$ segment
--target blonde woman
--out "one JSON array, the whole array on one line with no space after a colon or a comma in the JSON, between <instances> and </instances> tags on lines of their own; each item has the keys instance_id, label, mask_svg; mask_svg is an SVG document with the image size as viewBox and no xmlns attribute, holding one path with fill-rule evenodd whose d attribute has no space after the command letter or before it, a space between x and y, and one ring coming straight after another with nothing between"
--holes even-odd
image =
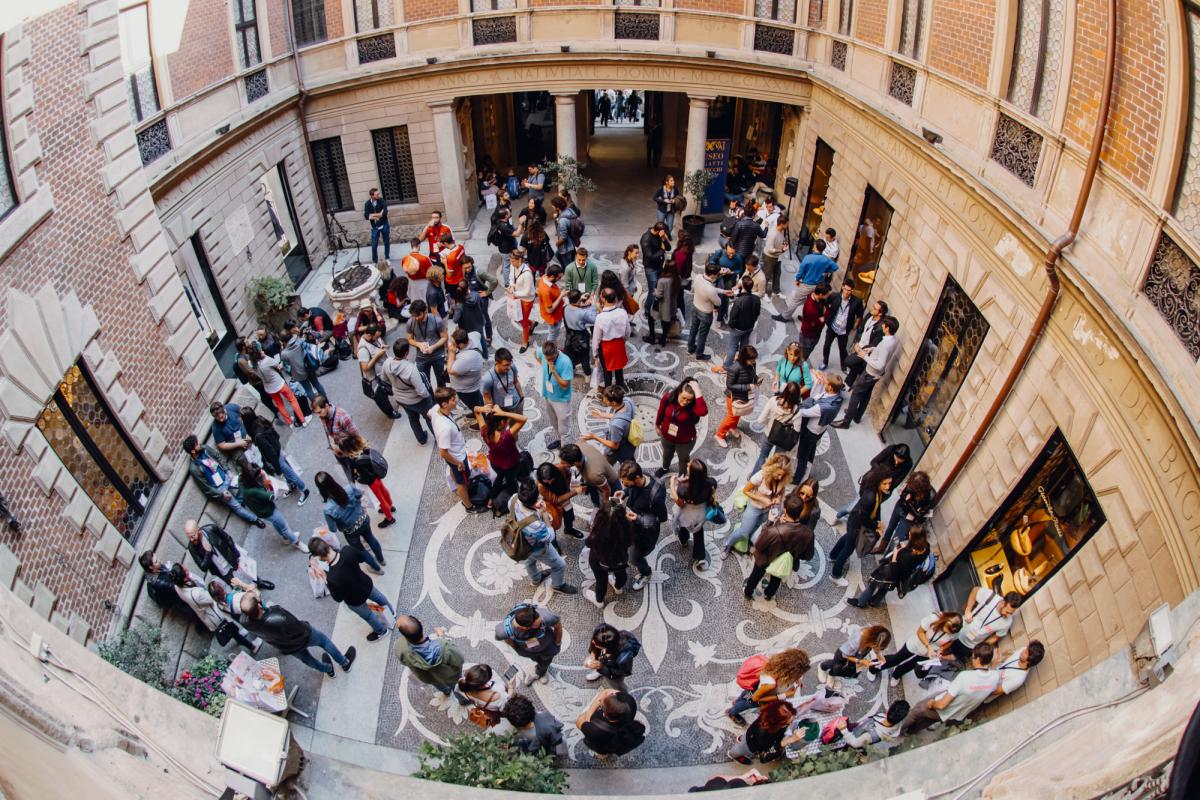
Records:
<instances>
[{"instance_id":1,"label":"blonde woman","mask_svg":"<svg viewBox=\"0 0 1200 800\"><path fill-rule=\"evenodd\" d=\"M818 672L819 679L827 685L831 685L833 678L856 678L865 671L868 680L873 680L885 663L884 652L891 643L892 637L888 628L881 625L873 625L863 628L858 636L851 636L835 651L832 659L824 661L819 665Z\"/></svg>"},{"instance_id":2,"label":"blonde woman","mask_svg":"<svg viewBox=\"0 0 1200 800\"><path fill-rule=\"evenodd\" d=\"M769 657L761 668L755 688L742 691L727 713L730 719L740 726L747 724L740 714L759 705L782 700L789 694L795 693L801 686L803 677L810 670L810 660L806 652L798 648L789 648Z\"/></svg>"},{"instance_id":3,"label":"blonde woman","mask_svg":"<svg viewBox=\"0 0 1200 800\"><path fill-rule=\"evenodd\" d=\"M792 467L791 457L783 453L775 453L768 458L762 469L752 475L742 489L742 493L746 496L748 502L738 529L730 534L724 544L721 556L723 560L729 556L738 540L751 540L754 534L767 519L776 517L789 487L788 481Z\"/></svg>"}]
</instances>

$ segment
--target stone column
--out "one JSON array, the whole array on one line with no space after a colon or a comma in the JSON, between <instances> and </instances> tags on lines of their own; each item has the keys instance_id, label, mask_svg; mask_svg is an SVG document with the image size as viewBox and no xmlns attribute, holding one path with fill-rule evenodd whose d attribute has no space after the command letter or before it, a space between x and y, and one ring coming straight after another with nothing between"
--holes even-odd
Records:
<instances>
[{"instance_id":1,"label":"stone column","mask_svg":"<svg viewBox=\"0 0 1200 800\"><path fill-rule=\"evenodd\" d=\"M556 147L558 156L568 156L578 159L577 131L576 117L577 91L553 93L555 104Z\"/></svg>"},{"instance_id":2,"label":"stone column","mask_svg":"<svg viewBox=\"0 0 1200 800\"><path fill-rule=\"evenodd\" d=\"M443 195L443 220L457 234L469 229L471 221L468 217L467 177L464 168L464 156L462 140L454 109L454 101L439 101L429 103L433 116L435 142Z\"/></svg>"},{"instance_id":3,"label":"stone column","mask_svg":"<svg viewBox=\"0 0 1200 800\"><path fill-rule=\"evenodd\" d=\"M686 176L698 169L703 169L705 156L705 143L707 136L707 126L709 107L715 96L703 96L689 95L689 105L683 179L681 185L686 181ZM689 208L687 213L698 213L698 210Z\"/></svg>"}]
</instances>

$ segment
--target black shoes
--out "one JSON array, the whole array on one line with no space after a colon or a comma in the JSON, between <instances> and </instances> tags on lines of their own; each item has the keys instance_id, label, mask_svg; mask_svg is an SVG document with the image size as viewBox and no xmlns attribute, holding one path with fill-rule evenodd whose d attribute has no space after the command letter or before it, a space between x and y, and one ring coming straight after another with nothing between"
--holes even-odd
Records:
<instances>
[{"instance_id":1,"label":"black shoes","mask_svg":"<svg viewBox=\"0 0 1200 800\"><path fill-rule=\"evenodd\" d=\"M831 423L831 427L839 429L845 429L849 428L850 424L847 420L844 419Z\"/></svg>"},{"instance_id":2,"label":"black shoes","mask_svg":"<svg viewBox=\"0 0 1200 800\"><path fill-rule=\"evenodd\" d=\"M567 535L575 539L581 540L585 538L586 534L574 528L571 528L566 531Z\"/></svg>"},{"instance_id":3,"label":"black shoes","mask_svg":"<svg viewBox=\"0 0 1200 800\"><path fill-rule=\"evenodd\" d=\"M346 664L342 666L343 672L349 672L356 657L356 648L352 646L346 650L345 654L344 654L347 660Z\"/></svg>"},{"instance_id":4,"label":"black shoes","mask_svg":"<svg viewBox=\"0 0 1200 800\"><path fill-rule=\"evenodd\" d=\"M770 319L780 322L787 322L788 320L784 316L777 314L772 314Z\"/></svg>"},{"instance_id":5,"label":"black shoes","mask_svg":"<svg viewBox=\"0 0 1200 800\"><path fill-rule=\"evenodd\" d=\"M253 523L257 528L262 529L266 529L266 522L261 519L256 519Z\"/></svg>"},{"instance_id":6,"label":"black shoes","mask_svg":"<svg viewBox=\"0 0 1200 800\"><path fill-rule=\"evenodd\" d=\"M378 527L382 529L389 527L396 523L394 518L389 519L385 519L379 523Z\"/></svg>"},{"instance_id":7,"label":"black shoes","mask_svg":"<svg viewBox=\"0 0 1200 800\"><path fill-rule=\"evenodd\" d=\"M667 474L667 469L664 468L660 468L655 471L654 476L661 479L663 477Z\"/></svg>"},{"instance_id":8,"label":"black shoes","mask_svg":"<svg viewBox=\"0 0 1200 800\"><path fill-rule=\"evenodd\" d=\"M255 583L257 587L266 591L275 590L275 584L269 580L263 579L258 579Z\"/></svg>"},{"instance_id":9,"label":"black shoes","mask_svg":"<svg viewBox=\"0 0 1200 800\"><path fill-rule=\"evenodd\" d=\"M371 642L377 641L384 635L372 630L372 632L366 636L367 640Z\"/></svg>"}]
</instances>

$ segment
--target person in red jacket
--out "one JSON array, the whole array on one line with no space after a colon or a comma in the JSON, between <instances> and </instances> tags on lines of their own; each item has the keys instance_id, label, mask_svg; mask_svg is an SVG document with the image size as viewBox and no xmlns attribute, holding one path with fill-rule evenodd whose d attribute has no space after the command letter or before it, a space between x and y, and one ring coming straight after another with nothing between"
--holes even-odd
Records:
<instances>
[{"instance_id":1,"label":"person in red jacket","mask_svg":"<svg viewBox=\"0 0 1200 800\"><path fill-rule=\"evenodd\" d=\"M425 280L428 271L433 265L432 261L420 251L421 243L421 238L412 238L410 242L411 252L402 258L401 265L402 269L410 280Z\"/></svg>"},{"instance_id":2,"label":"person in red jacket","mask_svg":"<svg viewBox=\"0 0 1200 800\"><path fill-rule=\"evenodd\" d=\"M433 210L430 221L421 232L418 238L429 243L430 257L435 263L439 263L438 247L443 235L451 233L450 228L442 223L442 214L440 210Z\"/></svg>"},{"instance_id":3,"label":"person in red jacket","mask_svg":"<svg viewBox=\"0 0 1200 800\"><path fill-rule=\"evenodd\" d=\"M452 235L448 230L440 236L439 247L439 254L445 273L445 280L447 291L454 299L456 304L463 301L462 289L463 274L462 260L465 256L465 249L461 243L456 243Z\"/></svg>"},{"instance_id":4,"label":"person in red jacket","mask_svg":"<svg viewBox=\"0 0 1200 800\"><path fill-rule=\"evenodd\" d=\"M815 348L821 336L830 307L829 300L832 291L829 283L822 283L806 298L800 317L800 344L802 351L803 359L807 360L810 354Z\"/></svg>"},{"instance_id":5,"label":"person in red jacket","mask_svg":"<svg viewBox=\"0 0 1200 800\"><path fill-rule=\"evenodd\" d=\"M674 389L663 396L660 402L656 418L656 427L662 440L663 452L662 466L654 474L660 478L669 471L672 459L678 454L679 473L684 475L697 437L696 428L700 419L708 414L708 408L694 380L686 379Z\"/></svg>"}]
</instances>

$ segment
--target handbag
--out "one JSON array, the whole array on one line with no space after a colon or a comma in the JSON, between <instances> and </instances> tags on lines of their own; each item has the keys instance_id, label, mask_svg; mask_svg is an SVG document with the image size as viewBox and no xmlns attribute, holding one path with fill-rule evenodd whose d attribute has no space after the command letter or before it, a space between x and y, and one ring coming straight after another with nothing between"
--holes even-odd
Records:
<instances>
[{"instance_id":1,"label":"handbag","mask_svg":"<svg viewBox=\"0 0 1200 800\"><path fill-rule=\"evenodd\" d=\"M791 423L799 411L795 411L786 422L777 419L773 421L767 435L767 441L781 451L789 451L797 446L800 438L800 432Z\"/></svg>"},{"instance_id":2,"label":"handbag","mask_svg":"<svg viewBox=\"0 0 1200 800\"><path fill-rule=\"evenodd\" d=\"M732 504L734 509L740 512L745 512L749 504L749 500L740 487L732 497Z\"/></svg>"},{"instance_id":3,"label":"handbag","mask_svg":"<svg viewBox=\"0 0 1200 800\"><path fill-rule=\"evenodd\" d=\"M390 382L384 380L376 375L371 382L372 392L371 397L378 397L382 394L384 396L390 396L394 394L394 389Z\"/></svg>"},{"instance_id":4,"label":"handbag","mask_svg":"<svg viewBox=\"0 0 1200 800\"><path fill-rule=\"evenodd\" d=\"M214 632L214 635L220 645L224 646L234 639L238 630L236 624L230 621L226 620L221 622Z\"/></svg>"},{"instance_id":5,"label":"handbag","mask_svg":"<svg viewBox=\"0 0 1200 800\"><path fill-rule=\"evenodd\" d=\"M373 381L368 379L365 376L361 378L361 388L363 395L369 398L374 398L374 394Z\"/></svg>"},{"instance_id":6,"label":"handbag","mask_svg":"<svg viewBox=\"0 0 1200 800\"><path fill-rule=\"evenodd\" d=\"M752 415L756 405L755 400L752 396L744 401L736 399L732 401L732 412L734 416L740 417Z\"/></svg>"},{"instance_id":7,"label":"handbag","mask_svg":"<svg viewBox=\"0 0 1200 800\"><path fill-rule=\"evenodd\" d=\"M468 720L484 730L498 725L501 719L501 715L499 711L478 706L474 706L469 709L467 714Z\"/></svg>"},{"instance_id":8,"label":"handbag","mask_svg":"<svg viewBox=\"0 0 1200 800\"><path fill-rule=\"evenodd\" d=\"M705 520L716 525L721 525L727 523L727 517L724 510L718 505L711 503L706 507Z\"/></svg>"},{"instance_id":9,"label":"handbag","mask_svg":"<svg viewBox=\"0 0 1200 800\"><path fill-rule=\"evenodd\" d=\"M766 569L766 574L781 580L787 578L793 570L794 561L791 552L785 552L773 559Z\"/></svg>"}]
</instances>

